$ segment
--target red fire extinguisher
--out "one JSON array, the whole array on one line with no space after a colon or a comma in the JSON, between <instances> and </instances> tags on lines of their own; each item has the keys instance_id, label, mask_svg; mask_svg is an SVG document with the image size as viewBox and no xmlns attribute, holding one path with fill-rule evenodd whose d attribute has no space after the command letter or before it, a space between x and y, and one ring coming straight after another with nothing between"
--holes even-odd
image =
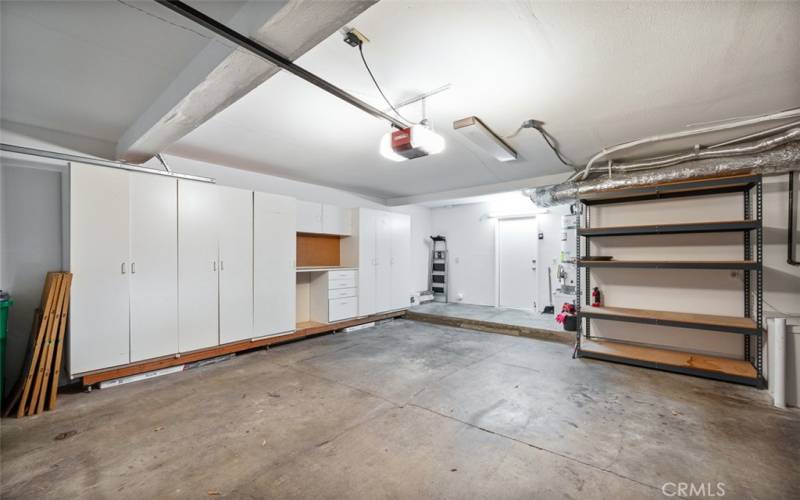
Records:
<instances>
[{"instance_id":1,"label":"red fire extinguisher","mask_svg":"<svg viewBox=\"0 0 800 500\"><path fill-rule=\"evenodd\" d=\"M593 300L592 306L595 307L601 307L601 293L598 287L594 287L591 295Z\"/></svg>"}]
</instances>

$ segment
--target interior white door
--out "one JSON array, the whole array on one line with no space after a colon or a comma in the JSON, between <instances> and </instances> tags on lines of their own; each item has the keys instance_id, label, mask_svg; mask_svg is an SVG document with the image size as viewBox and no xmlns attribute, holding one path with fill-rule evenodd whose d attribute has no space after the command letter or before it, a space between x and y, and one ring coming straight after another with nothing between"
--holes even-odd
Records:
<instances>
[{"instance_id":1,"label":"interior white door","mask_svg":"<svg viewBox=\"0 0 800 500\"><path fill-rule=\"evenodd\" d=\"M130 274L130 357L131 362L177 353L179 349L178 342L178 261L177 238L177 180L172 178L140 173L130 173L130 223L131 251Z\"/></svg>"},{"instance_id":2,"label":"interior white door","mask_svg":"<svg viewBox=\"0 0 800 500\"><path fill-rule=\"evenodd\" d=\"M129 175L126 171L74 163L70 167L70 270L73 274L70 305L69 370L72 375L113 366L129 363Z\"/></svg>"},{"instance_id":3,"label":"interior white door","mask_svg":"<svg viewBox=\"0 0 800 500\"><path fill-rule=\"evenodd\" d=\"M220 343L225 343L252 338L253 334L253 191L226 187L218 187L220 203L219 249L220 260L219 265Z\"/></svg>"},{"instance_id":4,"label":"interior white door","mask_svg":"<svg viewBox=\"0 0 800 500\"><path fill-rule=\"evenodd\" d=\"M377 312L383 312L393 309L392 298L392 272L391 268L392 248L392 233L390 212L378 212L376 228L376 238L375 293L376 308Z\"/></svg>"},{"instance_id":5,"label":"interior white door","mask_svg":"<svg viewBox=\"0 0 800 500\"><path fill-rule=\"evenodd\" d=\"M410 276L411 270L410 257L411 223L410 216L406 214L392 213L390 217L391 225L391 297L392 309L400 309L409 307L412 293Z\"/></svg>"},{"instance_id":6,"label":"interior white door","mask_svg":"<svg viewBox=\"0 0 800 500\"><path fill-rule=\"evenodd\" d=\"M376 313L376 300L375 296L376 286L376 243L377 211L363 208L358 210L358 261L359 265L358 276L358 316L366 316Z\"/></svg>"},{"instance_id":7,"label":"interior white door","mask_svg":"<svg viewBox=\"0 0 800 500\"><path fill-rule=\"evenodd\" d=\"M217 185L198 182L178 180L178 237L179 327L179 349L183 352L214 346L219 344L218 323L218 240L218 219L219 207Z\"/></svg>"},{"instance_id":8,"label":"interior white door","mask_svg":"<svg viewBox=\"0 0 800 500\"><path fill-rule=\"evenodd\" d=\"M537 222L535 218L522 218L520 219L499 219L497 225L497 243L498 277L499 292L498 297L500 307L504 307L531 310L535 309L537 284L536 277L536 263L538 252Z\"/></svg>"},{"instance_id":9,"label":"interior white door","mask_svg":"<svg viewBox=\"0 0 800 500\"><path fill-rule=\"evenodd\" d=\"M256 337L272 335L294 330L296 326L296 269L295 265L296 253L296 204L293 198L282 196L255 192L254 197L254 333Z\"/></svg>"}]
</instances>

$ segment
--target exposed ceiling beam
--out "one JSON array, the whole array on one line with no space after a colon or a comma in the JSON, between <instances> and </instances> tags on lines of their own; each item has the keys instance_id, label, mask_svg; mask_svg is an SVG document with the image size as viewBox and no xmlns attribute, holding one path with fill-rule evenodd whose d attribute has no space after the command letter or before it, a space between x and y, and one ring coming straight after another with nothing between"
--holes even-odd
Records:
<instances>
[{"instance_id":1,"label":"exposed ceiling beam","mask_svg":"<svg viewBox=\"0 0 800 500\"><path fill-rule=\"evenodd\" d=\"M134 163L140 163L148 160L277 73L281 68L236 47L226 40L215 39L211 41L178 76L161 95L128 129L117 144L117 158ZM266 2L255 0L246 3L226 24L233 29L248 36L293 60L319 43L373 4L377 0L353 0L330 2L321 2L314 0L287 0Z\"/></svg>"},{"instance_id":2,"label":"exposed ceiling beam","mask_svg":"<svg viewBox=\"0 0 800 500\"><path fill-rule=\"evenodd\" d=\"M266 46L242 34L198 10L179 0L154 0L160 4L213 32L264 60L269 62L359 109L375 117L386 120L398 129L406 129L409 125L363 101L326 80L307 70Z\"/></svg>"}]
</instances>

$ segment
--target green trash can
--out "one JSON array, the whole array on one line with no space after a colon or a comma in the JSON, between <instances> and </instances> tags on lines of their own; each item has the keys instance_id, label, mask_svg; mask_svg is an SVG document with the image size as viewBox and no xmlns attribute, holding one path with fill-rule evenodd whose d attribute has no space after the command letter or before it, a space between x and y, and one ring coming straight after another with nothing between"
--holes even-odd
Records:
<instances>
[{"instance_id":1,"label":"green trash can","mask_svg":"<svg viewBox=\"0 0 800 500\"><path fill-rule=\"evenodd\" d=\"M8 309L13 303L7 293L0 291L0 398L4 397L5 379L5 355L6 351L7 329Z\"/></svg>"}]
</instances>

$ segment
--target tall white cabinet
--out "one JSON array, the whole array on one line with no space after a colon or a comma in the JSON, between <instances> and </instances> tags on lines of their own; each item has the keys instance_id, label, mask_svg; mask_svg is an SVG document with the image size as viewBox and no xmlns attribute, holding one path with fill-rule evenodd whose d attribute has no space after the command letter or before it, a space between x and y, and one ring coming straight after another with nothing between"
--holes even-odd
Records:
<instances>
[{"instance_id":1,"label":"tall white cabinet","mask_svg":"<svg viewBox=\"0 0 800 500\"><path fill-rule=\"evenodd\" d=\"M410 304L410 299L413 294L412 286L410 277L412 272L411 265L411 220L409 215L397 213L391 213L390 217L391 249L390 267L391 281L391 299L392 309L408 308Z\"/></svg>"},{"instance_id":2,"label":"tall white cabinet","mask_svg":"<svg viewBox=\"0 0 800 500\"><path fill-rule=\"evenodd\" d=\"M259 337L273 335L294 330L296 325L296 274L295 262L296 256L296 204L294 198L284 196L255 192L254 200L254 336Z\"/></svg>"},{"instance_id":3,"label":"tall white cabinet","mask_svg":"<svg viewBox=\"0 0 800 500\"><path fill-rule=\"evenodd\" d=\"M359 317L408 307L411 294L409 277L410 271L410 215L394 213L372 209L360 208L358 212L358 240L359 292L358 309Z\"/></svg>"},{"instance_id":4,"label":"tall white cabinet","mask_svg":"<svg viewBox=\"0 0 800 500\"><path fill-rule=\"evenodd\" d=\"M69 366L72 373L89 371L129 362L129 254L130 250L129 211L129 173L121 170L103 169L87 165L72 163L70 167L70 270L73 274L70 309Z\"/></svg>"},{"instance_id":5,"label":"tall white cabinet","mask_svg":"<svg viewBox=\"0 0 800 500\"><path fill-rule=\"evenodd\" d=\"M218 277L219 231L218 217L220 209L218 185L178 180L178 233L179 345L180 353L218 345L219 341Z\"/></svg>"},{"instance_id":6,"label":"tall white cabinet","mask_svg":"<svg viewBox=\"0 0 800 500\"><path fill-rule=\"evenodd\" d=\"M178 314L177 209L177 181L172 178L129 172L130 203L130 361L134 362L178 352Z\"/></svg>"},{"instance_id":7,"label":"tall white cabinet","mask_svg":"<svg viewBox=\"0 0 800 500\"><path fill-rule=\"evenodd\" d=\"M227 187L218 187L219 200L219 340L221 344L253 338L253 191Z\"/></svg>"},{"instance_id":8,"label":"tall white cabinet","mask_svg":"<svg viewBox=\"0 0 800 500\"><path fill-rule=\"evenodd\" d=\"M70 270L73 274L70 311L69 369L71 373L82 373L174 353L178 349L177 286L177 186L174 179L73 163L70 168Z\"/></svg>"}]
</instances>

